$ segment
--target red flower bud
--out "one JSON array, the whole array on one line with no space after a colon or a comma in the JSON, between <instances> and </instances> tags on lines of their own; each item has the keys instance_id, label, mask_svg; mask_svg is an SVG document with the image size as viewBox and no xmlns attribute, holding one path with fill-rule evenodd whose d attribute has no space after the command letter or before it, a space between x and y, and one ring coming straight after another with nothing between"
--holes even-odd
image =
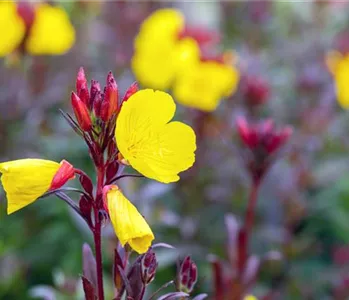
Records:
<instances>
[{"instance_id":1,"label":"red flower bud","mask_svg":"<svg viewBox=\"0 0 349 300\"><path fill-rule=\"evenodd\" d=\"M118 90L117 85L113 76L111 72L109 72L107 79L107 86L105 87L104 94L104 99L102 104L100 113L101 117L102 120L106 122L117 112L118 108Z\"/></svg>"},{"instance_id":2,"label":"red flower bud","mask_svg":"<svg viewBox=\"0 0 349 300\"><path fill-rule=\"evenodd\" d=\"M138 91L138 86L137 82L134 82L127 90L122 100L122 102L124 102L128 100L132 95Z\"/></svg>"},{"instance_id":3,"label":"red flower bud","mask_svg":"<svg viewBox=\"0 0 349 300\"><path fill-rule=\"evenodd\" d=\"M95 98L97 93L101 91L100 85L98 81L92 80L91 81L90 98L90 107L93 107L94 101Z\"/></svg>"},{"instance_id":4,"label":"red flower bud","mask_svg":"<svg viewBox=\"0 0 349 300\"><path fill-rule=\"evenodd\" d=\"M53 190L57 189L61 187L69 180L74 178L75 176L75 170L73 166L68 162L66 160L62 160L60 164L60 167L54 176L50 186L49 190Z\"/></svg>"},{"instance_id":5,"label":"red flower bud","mask_svg":"<svg viewBox=\"0 0 349 300\"><path fill-rule=\"evenodd\" d=\"M79 207L82 214L85 217L89 220L91 219L92 203L83 195L82 195L79 202Z\"/></svg>"},{"instance_id":6,"label":"red flower bud","mask_svg":"<svg viewBox=\"0 0 349 300\"><path fill-rule=\"evenodd\" d=\"M99 91L97 91L94 97L93 104L93 110L96 117L100 117L101 108L103 100L103 94Z\"/></svg>"},{"instance_id":7,"label":"red flower bud","mask_svg":"<svg viewBox=\"0 0 349 300\"><path fill-rule=\"evenodd\" d=\"M143 256L141 262L141 268L142 280L144 284L148 284L154 279L157 267L157 263L156 256L152 249L149 249Z\"/></svg>"},{"instance_id":8,"label":"red flower bud","mask_svg":"<svg viewBox=\"0 0 349 300\"><path fill-rule=\"evenodd\" d=\"M76 82L76 90L79 95L81 89L83 88L87 88L87 82L85 74L83 67L80 67L80 68L77 75Z\"/></svg>"},{"instance_id":9,"label":"red flower bud","mask_svg":"<svg viewBox=\"0 0 349 300\"><path fill-rule=\"evenodd\" d=\"M72 91L71 97L71 101L75 116L76 116L78 123L82 129L82 130L87 131L91 130L92 126L92 123L89 112L85 103L73 92Z\"/></svg>"},{"instance_id":10,"label":"red flower bud","mask_svg":"<svg viewBox=\"0 0 349 300\"><path fill-rule=\"evenodd\" d=\"M178 291L188 293L192 292L198 277L197 267L195 263L190 257L191 256L187 256L182 262L179 267L178 274L177 273L176 287Z\"/></svg>"}]
</instances>

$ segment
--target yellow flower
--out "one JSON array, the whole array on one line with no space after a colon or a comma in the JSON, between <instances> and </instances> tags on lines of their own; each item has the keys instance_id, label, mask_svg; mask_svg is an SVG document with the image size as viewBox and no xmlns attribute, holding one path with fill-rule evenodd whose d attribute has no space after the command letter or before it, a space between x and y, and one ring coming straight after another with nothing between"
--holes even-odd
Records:
<instances>
[{"instance_id":1,"label":"yellow flower","mask_svg":"<svg viewBox=\"0 0 349 300\"><path fill-rule=\"evenodd\" d=\"M132 167L147 177L166 183L177 181L179 180L178 173L191 167L195 161L196 139L195 134L191 127L181 122L168 122L173 118L176 108L176 106L171 96L164 92L145 89L137 92L130 97L122 106L117 120L115 133L116 141L119 151Z\"/></svg>"},{"instance_id":2,"label":"yellow flower","mask_svg":"<svg viewBox=\"0 0 349 300\"><path fill-rule=\"evenodd\" d=\"M25 32L25 25L21 17L17 14L17 10L16 5L13 1L1 1L0 4L0 57L5 56L9 54L17 48L20 44L24 36Z\"/></svg>"},{"instance_id":3,"label":"yellow flower","mask_svg":"<svg viewBox=\"0 0 349 300\"><path fill-rule=\"evenodd\" d=\"M135 52L132 61L132 69L138 81L144 86L157 89L165 90L169 88L177 74L185 68L189 68L194 62L198 61L200 53L199 47L196 41L190 38L179 40L178 36L180 32L184 27L184 19L182 15L179 11L172 9L162 9L155 12L143 22L140 31L135 40Z\"/></svg>"},{"instance_id":4,"label":"yellow flower","mask_svg":"<svg viewBox=\"0 0 349 300\"><path fill-rule=\"evenodd\" d=\"M10 214L30 204L49 190L51 186L58 187L64 184L65 182L73 177L73 167L65 161L58 163L53 161L38 159L21 159L7 162L0 163L0 171L2 174L1 181L7 196L8 204L7 213ZM63 169L63 173L59 173L60 176L55 176L59 171Z\"/></svg>"},{"instance_id":5,"label":"yellow flower","mask_svg":"<svg viewBox=\"0 0 349 300\"><path fill-rule=\"evenodd\" d=\"M338 52L330 52L326 58L326 62L328 67L334 78L335 83L335 87L338 101L341 106L346 109L349 108L349 84L348 86L349 80L349 54L344 56Z\"/></svg>"},{"instance_id":6,"label":"yellow flower","mask_svg":"<svg viewBox=\"0 0 349 300\"><path fill-rule=\"evenodd\" d=\"M65 10L57 6L53 6L43 3L37 7L34 22L31 28L26 44L26 50L33 55L43 55L47 54L52 55L60 55L66 53L73 45L75 41L75 31Z\"/></svg>"},{"instance_id":7,"label":"yellow flower","mask_svg":"<svg viewBox=\"0 0 349 300\"><path fill-rule=\"evenodd\" d=\"M132 65L133 71L138 81L144 86L162 90L166 90L170 87L174 80L176 75L183 72L188 69L198 61L199 55L199 48L196 42L192 38L187 38L175 43L164 44L157 46L153 43L154 49L142 50L136 51L132 59Z\"/></svg>"},{"instance_id":8,"label":"yellow flower","mask_svg":"<svg viewBox=\"0 0 349 300\"><path fill-rule=\"evenodd\" d=\"M187 106L196 108L205 111L212 111L216 109L221 98L231 95L236 89L239 78L239 72L235 67L212 61L205 62L199 62L196 66L189 69L182 73L177 79L173 88L174 95L177 101L182 104Z\"/></svg>"},{"instance_id":9,"label":"yellow flower","mask_svg":"<svg viewBox=\"0 0 349 300\"><path fill-rule=\"evenodd\" d=\"M149 226L143 217L138 211L136 207L126 198L117 186L107 186L106 200L111 222L112 222L115 232L122 246L124 246L127 242L137 253L145 253L151 245L151 243L154 239L154 236Z\"/></svg>"},{"instance_id":10,"label":"yellow flower","mask_svg":"<svg viewBox=\"0 0 349 300\"><path fill-rule=\"evenodd\" d=\"M244 297L244 300L259 300L257 298L251 295L248 295Z\"/></svg>"}]
</instances>

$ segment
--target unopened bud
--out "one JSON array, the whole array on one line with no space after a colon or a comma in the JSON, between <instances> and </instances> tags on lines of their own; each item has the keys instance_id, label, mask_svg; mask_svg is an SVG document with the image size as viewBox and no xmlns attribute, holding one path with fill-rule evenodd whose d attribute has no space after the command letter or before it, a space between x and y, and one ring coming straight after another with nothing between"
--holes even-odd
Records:
<instances>
[{"instance_id":1,"label":"unopened bud","mask_svg":"<svg viewBox=\"0 0 349 300\"><path fill-rule=\"evenodd\" d=\"M92 80L91 81L90 98L90 107L93 107L94 101L95 98L97 93L101 91L100 85L98 81Z\"/></svg>"},{"instance_id":2,"label":"unopened bud","mask_svg":"<svg viewBox=\"0 0 349 300\"><path fill-rule=\"evenodd\" d=\"M80 68L77 75L76 82L76 90L79 95L81 89L87 87L87 82L85 74L83 67L80 67Z\"/></svg>"},{"instance_id":3,"label":"unopened bud","mask_svg":"<svg viewBox=\"0 0 349 300\"><path fill-rule=\"evenodd\" d=\"M80 173L79 176L79 180L81 184L81 185L88 194L92 195L93 189L93 184L89 176L88 176L84 173Z\"/></svg>"},{"instance_id":4,"label":"unopened bud","mask_svg":"<svg viewBox=\"0 0 349 300\"><path fill-rule=\"evenodd\" d=\"M100 113L101 117L102 120L106 122L109 121L112 116L117 112L118 108L118 90L117 85L113 76L111 72L109 72L107 79L107 86L105 87L104 94L104 99L102 104Z\"/></svg>"},{"instance_id":5,"label":"unopened bud","mask_svg":"<svg viewBox=\"0 0 349 300\"><path fill-rule=\"evenodd\" d=\"M75 176L75 170L73 166L68 162L66 160L62 160L60 164L60 167L54 176L50 186L49 190L53 190L57 189L61 187L69 180L74 178Z\"/></svg>"},{"instance_id":6,"label":"unopened bud","mask_svg":"<svg viewBox=\"0 0 349 300\"><path fill-rule=\"evenodd\" d=\"M247 78L246 78L243 92L245 100L246 100L247 104L252 106L264 104L268 99L270 94L270 90L268 82L261 78L256 76L251 76Z\"/></svg>"},{"instance_id":7,"label":"unopened bud","mask_svg":"<svg viewBox=\"0 0 349 300\"><path fill-rule=\"evenodd\" d=\"M122 100L122 102L123 102L127 101L130 97L138 91L138 86L137 82L134 82L127 90Z\"/></svg>"},{"instance_id":8,"label":"unopened bud","mask_svg":"<svg viewBox=\"0 0 349 300\"><path fill-rule=\"evenodd\" d=\"M154 279L157 267L157 263L156 256L152 249L149 249L143 256L141 262L141 267L142 279L144 284L148 284Z\"/></svg>"},{"instance_id":9,"label":"unopened bud","mask_svg":"<svg viewBox=\"0 0 349 300\"><path fill-rule=\"evenodd\" d=\"M97 91L94 97L93 104L93 109L95 116L99 118L100 116L101 108L103 100L103 94L99 91Z\"/></svg>"},{"instance_id":10,"label":"unopened bud","mask_svg":"<svg viewBox=\"0 0 349 300\"><path fill-rule=\"evenodd\" d=\"M191 256L187 256L182 262L179 266L178 274L177 275L176 286L178 291L187 293L191 293L197 281L198 276L197 267L195 263L190 257Z\"/></svg>"},{"instance_id":11,"label":"unopened bud","mask_svg":"<svg viewBox=\"0 0 349 300\"><path fill-rule=\"evenodd\" d=\"M85 218L86 217L89 221L91 217L92 203L83 195L82 195L79 202L79 207L82 214Z\"/></svg>"},{"instance_id":12,"label":"unopened bud","mask_svg":"<svg viewBox=\"0 0 349 300\"><path fill-rule=\"evenodd\" d=\"M72 91L71 100L71 101L75 116L76 116L78 123L82 129L82 130L87 131L91 130L92 126L92 123L88 109L85 103L73 92Z\"/></svg>"}]
</instances>

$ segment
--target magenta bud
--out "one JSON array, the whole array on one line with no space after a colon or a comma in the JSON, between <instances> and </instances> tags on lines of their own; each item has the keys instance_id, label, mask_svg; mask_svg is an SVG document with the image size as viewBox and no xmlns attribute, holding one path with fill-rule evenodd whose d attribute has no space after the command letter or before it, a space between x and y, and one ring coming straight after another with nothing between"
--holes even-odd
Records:
<instances>
[{"instance_id":1,"label":"magenta bud","mask_svg":"<svg viewBox=\"0 0 349 300\"><path fill-rule=\"evenodd\" d=\"M177 274L176 287L178 291L187 293L191 293L196 283L198 278L198 274L197 267L195 263L190 257L191 256L187 256L181 263L178 270Z\"/></svg>"},{"instance_id":2,"label":"magenta bud","mask_svg":"<svg viewBox=\"0 0 349 300\"><path fill-rule=\"evenodd\" d=\"M134 82L127 90L122 100L122 102L123 102L127 101L130 97L138 91L138 86L137 82Z\"/></svg>"},{"instance_id":3,"label":"magenta bud","mask_svg":"<svg viewBox=\"0 0 349 300\"><path fill-rule=\"evenodd\" d=\"M98 81L92 80L91 80L90 97L90 107L92 108L93 106L95 97L97 93L101 91L100 85Z\"/></svg>"},{"instance_id":4,"label":"magenta bud","mask_svg":"<svg viewBox=\"0 0 349 300\"><path fill-rule=\"evenodd\" d=\"M270 88L269 83L262 78L255 76L250 76L245 79L245 82L243 91L243 95L248 105L254 106L259 105L266 103L269 98L270 92Z\"/></svg>"},{"instance_id":5,"label":"magenta bud","mask_svg":"<svg viewBox=\"0 0 349 300\"><path fill-rule=\"evenodd\" d=\"M17 7L17 13L23 20L28 30L30 28L34 21L35 17L35 9L32 3L31 3L27 1L20 1L16 3Z\"/></svg>"},{"instance_id":6,"label":"magenta bud","mask_svg":"<svg viewBox=\"0 0 349 300\"><path fill-rule=\"evenodd\" d=\"M79 95L81 89L83 88L87 88L87 82L85 74L83 67L80 67L80 68L77 75L76 82L76 90Z\"/></svg>"},{"instance_id":7,"label":"magenta bud","mask_svg":"<svg viewBox=\"0 0 349 300\"><path fill-rule=\"evenodd\" d=\"M148 284L154 279L157 267L157 263L156 256L152 249L149 249L143 256L141 260L141 266L142 280L144 284Z\"/></svg>"},{"instance_id":8,"label":"magenta bud","mask_svg":"<svg viewBox=\"0 0 349 300\"><path fill-rule=\"evenodd\" d=\"M100 117L100 113L103 100L103 94L99 91L97 91L94 98L93 103L93 109L95 116L99 118Z\"/></svg>"},{"instance_id":9,"label":"magenta bud","mask_svg":"<svg viewBox=\"0 0 349 300\"><path fill-rule=\"evenodd\" d=\"M71 102L74 112L75 115L80 126L82 130L86 131L90 131L92 127L92 123L88 109L85 103L73 92L72 91L71 98Z\"/></svg>"}]
</instances>

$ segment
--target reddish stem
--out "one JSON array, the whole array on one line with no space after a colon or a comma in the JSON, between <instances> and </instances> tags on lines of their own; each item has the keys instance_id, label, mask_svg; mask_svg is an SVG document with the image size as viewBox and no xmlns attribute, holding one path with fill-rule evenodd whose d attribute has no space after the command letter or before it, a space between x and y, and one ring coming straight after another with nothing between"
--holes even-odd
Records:
<instances>
[{"instance_id":1,"label":"reddish stem","mask_svg":"<svg viewBox=\"0 0 349 300\"><path fill-rule=\"evenodd\" d=\"M97 168L97 184L95 204L94 208L95 224L93 232L94 238L96 258L97 283L98 287L98 300L104 300L103 276L102 254L101 241L101 222L99 216L99 210L101 206L102 200L102 193L104 181L104 168L102 162L102 166Z\"/></svg>"},{"instance_id":2,"label":"reddish stem","mask_svg":"<svg viewBox=\"0 0 349 300\"><path fill-rule=\"evenodd\" d=\"M248 258L248 250L250 234L254 223L255 213L255 207L256 207L258 191L260 186L260 179L254 180L251 188L251 192L249 196L247 209L245 217L245 221L244 226L241 230L239 234L238 241L238 250L239 256L238 264L239 278L241 279L243 276L245 268Z\"/></svg>"},{"instance_id":3,"label":"reddish stem","mask_svg":"<svg viewBox=\"0 0 349 300\"><path fill-rule=\"evenodd\" d=\"M255 208L257 201L257 196L260 184L260 181L261 180L257 179L253 181L252 189L249 197L247 211L246 210L245 222L245 226L244 226L246 234L246 239L248 242L249 235L252 229L254 221L255 213Z\"/></svg>"}]
</instances>

